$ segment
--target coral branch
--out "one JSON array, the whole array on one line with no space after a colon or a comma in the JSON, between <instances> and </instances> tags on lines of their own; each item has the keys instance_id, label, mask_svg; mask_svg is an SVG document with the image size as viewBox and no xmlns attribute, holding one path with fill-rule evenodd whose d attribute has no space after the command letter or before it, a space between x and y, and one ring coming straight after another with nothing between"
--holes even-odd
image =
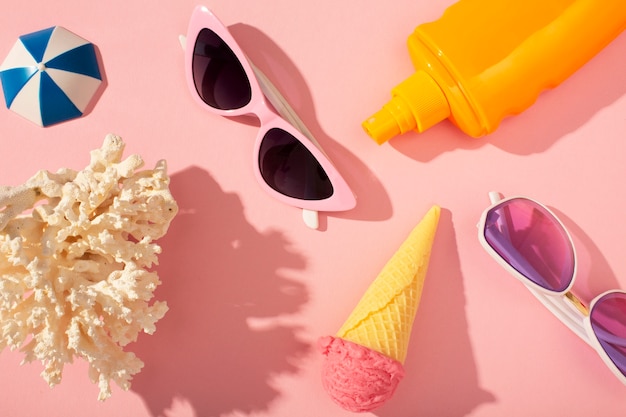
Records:
<instances>
[{"instance_id":1,"label":"coral branch","mask_svg":"<svg viewBox=\"0 0 626 417\"><path fill-rule=\"evenodd\" d=\"M63 367L77 356L89 361L89 378L100 387L99 399L103 400L111 396L110 381L114 382L124 389L128 389L133 375L141 370L143 363L131 352L124 351L124 346L135 340L141 331L152 335L156 328L155 324L167 311L167 303L151 300L160 281L156 273L147 269L156 264L161 248L155 241L165 234L178 209L169 189L166 161L159 161L153 170L136 171L145 163L137 154L122 160L124 142L117 136L107 135L101 148L91 152L90 164L82 171L63 169L55 173L40 171L22 185L14 187L0 187L0 351L6 347L23 351L25 362L38 360L45 366L41 376L52 386L61 382Z\"/></svg>"}]
</instances>

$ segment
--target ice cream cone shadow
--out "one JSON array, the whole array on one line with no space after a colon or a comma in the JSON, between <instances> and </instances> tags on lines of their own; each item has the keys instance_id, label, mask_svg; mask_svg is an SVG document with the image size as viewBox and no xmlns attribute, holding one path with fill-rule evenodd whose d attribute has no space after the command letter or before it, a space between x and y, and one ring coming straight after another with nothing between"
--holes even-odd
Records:
<instances>
[{"instance_id":1,"label":"ice cream cone shadow","mask_svg":"<svg viewBox=\"0 0 626 417\"><path fill-rule=\"evenodd\" d=\"M433 246L428 275L426 279L419 308L414 323L406 359L404 366L406 375L396 391L393 399L373 412L380 417L460 417L468 415L480 405L495 401L494 395L480 387L468 331L468 325L465 310L466 303L451 211L442 209L436 238Z\"/></svg>"},{"instance_id":2,"label":"ice cream cone shadow","mask_svg":"<svg viewBox=\"0 0 626 417\"><path fill-rule=\"evenodd\" d=\"M154 335L140 338L133 349L145 363L144 369L133 380L131 389L141 395L154 416L164 415L177 403L184 402L198 416L219 416L234 412L253 413L265 410L281 394L272 387L270 379L283 374L298 373L298 360L308 353L309 344L298 339L296 327L272 323L272 318L297 312L308 299L308 292L305 286L282 275L280 270L305 268L305 262L299 254L290 251L284 237L277 233L260 233L247 223L240 200L236 195L224 193L208 173L198 168L191 168L172 176L171 189L180 206L179 216L173 222L167 238L162 241L163 251L158 268L163 283L155 293L158 299L167 301L170 310L160 322ZM265 325L259 327L249 324L259 318Z\"/></svg>"}]
</instances>

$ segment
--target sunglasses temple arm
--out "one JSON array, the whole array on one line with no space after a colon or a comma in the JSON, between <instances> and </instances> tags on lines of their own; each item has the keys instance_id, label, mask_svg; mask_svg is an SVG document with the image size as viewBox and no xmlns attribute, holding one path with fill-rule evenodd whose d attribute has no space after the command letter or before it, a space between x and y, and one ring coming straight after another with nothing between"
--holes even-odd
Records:
<instances>
[{"instance_id":1,"label":"sunglasses temple arm","mask_svg":"<svg viewBox=\"0 0 626 417\"><path fill-rule=\"evenodd\" d=\"M488 195L490 200L490 203L493 204L497 203L502 200L503 200L503 195L500 193L495 191L491 191Z\"/></svg>"},{"instance_id":2,"label":"sunglasses temple arm","mask_svg":"<svg viewBox=\"0 0 626 417\"><path fill-rule=\"evenodd\" d=\"M575 307L571 301L567 299L567 295L559 295L553 296L544 294L528 286L526 286L529 291L549 310L564 324L581 339L591 346L592 344L588 334L584 326L585 315Z\"/></svg>"},{"instance_id":3,"label":"sunglasses temple arm","mask_svg":"<svg viewBox=\"0 0 626 417\"><path fill-rule=\"evenodd\" d=\"M264 94L280 115L301 132L323 152L323 150L308 128L278 90L263 72L249 59L248 60L259 82L259 84Z\"/></svg>"}]
</instances>

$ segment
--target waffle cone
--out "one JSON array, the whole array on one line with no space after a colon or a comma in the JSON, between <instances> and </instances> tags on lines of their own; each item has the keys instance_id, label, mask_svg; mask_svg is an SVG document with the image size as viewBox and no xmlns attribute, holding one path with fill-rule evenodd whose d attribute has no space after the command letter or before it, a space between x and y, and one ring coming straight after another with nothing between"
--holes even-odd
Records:
<instances>
[{"instance_id":1,"label":"waffle cone","mask_svg":"<svg viewBox=\"0 0 626 417\"><path fill-rule=\"evenodd\" d=\"M368 288L356 307L338 332L337 336L377 351L398 361L403 364L405 360L412 327L419 303L428 266L433 242L441 209L437 206L433 206L414 229Z\"/></svg>"}]
</instances>

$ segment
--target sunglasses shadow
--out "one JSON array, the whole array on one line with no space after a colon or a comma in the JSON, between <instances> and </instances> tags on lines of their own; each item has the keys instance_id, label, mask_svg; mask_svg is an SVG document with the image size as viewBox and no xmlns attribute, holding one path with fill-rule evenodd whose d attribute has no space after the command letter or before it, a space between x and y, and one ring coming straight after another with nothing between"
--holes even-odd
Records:
<instances>
[{"instance_id":1,"label":"sunglasses shadow","mask_svg":"<svg viewBox=\"0 0 626 417\"><path fill-rule=\"evenodd\" d=\"M162 282L154 298L168 302L169 310L165 317L157 323L154 335L142 334L137 342L129 347L146 365L133 379L131 389L141 396L154 416L168 415L181 404L185 404L199 416L218 416L238 412L250 414L265 410L281 394L270 384L274 376L299 373L299 361L310 352L310 345L297 337L300 327L284 324L256 325L254 320L272 322L272 318L297 313L310 298L306 286L283 275L285 269L299 270L306 268L306 260L299 254L292 251L284 236L276 232L260 233L245 220L242 203L237 195L224 192L207 172L197 167L192 167L171 176L171 189L180 209L167 234L160 242L163 249L157 269ZM199 186L204 192L196 192Z\"/></svg>"},{"instance_id":2,"label":"sunglasses shadow","mask_svg":"<svg viewBox=\"0 0 626 417\"><path fill-rule=\"evenodd\" d=\"M480 387L477 371L468 330L468 324L465 312L465 298L461 270L451 212L442 208L420 305L417 312L405 365L406 375L391 400L374 413L380 417L399 417L432 416L461 417L468 415L479 406L496 401L494 395Z\"/></svg>"},{"instance_id":3,"label":"sunglasses shadow","mask_svg":"<svg viewBox=\"0 0 626 417\"><path fill-rule=\"evenodd\" d=\"M620 288L620 284L606 259L598 247L588 235L570 218L562 212L552 207L549 208L558 216L570 233L575 246L578 264L577 275L572 291L583 302L588 305L590 301L598 295L608 290L621 289L626 290L626 288Z\"/></svg>"},{"instance_id":4,"label":"sunglasses shadow","mask_svg":"<svg viewBox=\"0 0 626 417\"><path fill-rule=\"evenodd\" d=\"M335 139L330 137L318 123L312 97L308 85L293 62L268 36L256 28L242 23L238 23L228 27L229 30L247 56L270 80L282 94L314 136L353 191L357 199L357 206L349 211L332 213L333 217L358 220L381 221L390 218L392 214L392 206L387 192L371 170L351 152ZM320 230L324 230L325 214L321 213ZM238 121L251 124L251 120L239 117ZM354 124L358 126L361 122L355 120Z\"/></svg>"}]
</instances>

